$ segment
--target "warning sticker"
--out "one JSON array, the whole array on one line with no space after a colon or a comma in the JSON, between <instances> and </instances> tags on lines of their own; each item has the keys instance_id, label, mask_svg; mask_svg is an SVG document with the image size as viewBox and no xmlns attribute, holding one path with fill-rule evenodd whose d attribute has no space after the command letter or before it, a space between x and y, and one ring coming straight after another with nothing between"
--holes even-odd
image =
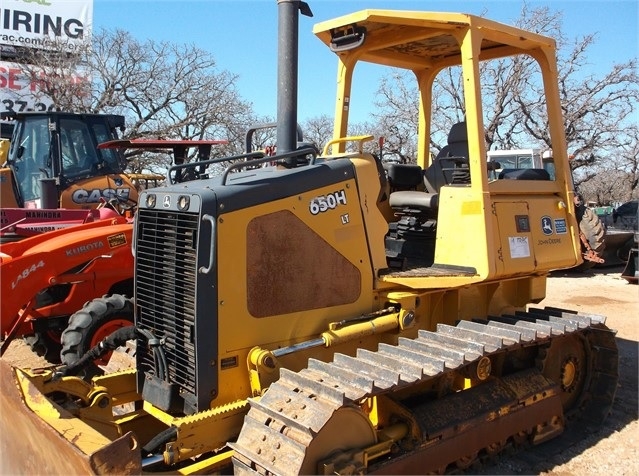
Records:
<instances>
[{"instance_id":1,"label":"warning sticker","mask_svg":"<svg viewBox=\"0 0 639 476\"><path fill-rule=\"evenodd\" d=\"M554 222L555 226L555 230L557 234L566 234L567 232L566 220L564 219L555 219Z\"/></svg>"},{"instance_id":2,"label":"warning sticker","mask_svg":"<svg viewBox=\"0 0 639 476\"><path fill-rule=\"evenodd\" d=\"M519 258L525 258L530 257L530 250L528 237L515 236L517 237L508 237L509 242L510 256L512 259Z\"/></svg>"},{"instance_id":3,"label":"warning sticker","mask_svg":"<svg viewBox=\"0 0 639 476\"><path fill-rule=\"evenodd\" d=\"M127 242L126 235L124 233L120 233L106 237L109 243L110 248L113 248L121 246L126 244Z\"/></svg>"}]
</instances>

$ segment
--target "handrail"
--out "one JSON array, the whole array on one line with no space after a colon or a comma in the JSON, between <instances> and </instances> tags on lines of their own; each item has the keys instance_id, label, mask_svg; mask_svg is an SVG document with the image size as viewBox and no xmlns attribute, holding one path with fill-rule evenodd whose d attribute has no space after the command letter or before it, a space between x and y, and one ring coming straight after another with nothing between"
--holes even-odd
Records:
<instances>
[{"instance_id":1,"label":"handrail","mask_svg":"<svg viewBox=\"0 0 639 476\"><path fill-rule=\"evenodd\" d=\"M250 166L259 165L265 163L279 161L286 158L308 155L313 155L312 164L318 152L313 147L306 147L308 148L303 148L293 151L273 156L269 156L254 160L232 164L225 170L222 176L222 185L226 185L226 181L229 174L234 170Z\"/></svg>"},{"instance_id":2,"label":"handrail","mask_svg":"<svg viewBox=\"0 0 639 476\"><path fill-rule=\"evenodd\" d=\"M220 157L208 160L191 162L172 166L167 170L167 183L172 184L179 183L173 181L171 177L171 172L189 168L201 167L205 167L209 165L235 160L246 159L251 159L264 156L264 152L257 151L228 157Z\"/></svg>"}]
</instances>

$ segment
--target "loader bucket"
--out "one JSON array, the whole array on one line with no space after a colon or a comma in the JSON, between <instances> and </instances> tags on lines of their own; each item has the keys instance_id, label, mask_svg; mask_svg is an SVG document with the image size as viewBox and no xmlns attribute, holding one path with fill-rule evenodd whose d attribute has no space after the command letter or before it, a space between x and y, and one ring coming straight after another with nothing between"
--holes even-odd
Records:
<instances>
[{"instance_id":1,"label":"loader bucket","mask_svg":"<svg viewBox=\"0 0 639 476\"><path fill-rule=\"evenodd\" d=\"M0 423L2 430L0 434L0 474L141 474L141 459L136 440L130 432L114 441L108 439L65 410L51 402L33 385L22 371L11 366L5 361L0 360ZM81 442L81 447L75 446L74 441Z\"/></svg>"},{"instance_id":2,"label":"loader bucket","mask_svg":"<svg viewBox=\"0 0 639 476\"><path fill-rule=\"evenodd\" d=\"M605 239L605 248L602 257L605 260L604 263L597 266L619 266L625 264L627 260L627 254L631 246L633 239L633 230L618 230L609 228L606 232Z\"/></svg>"},{"instance_id":3,"label":"loader bucket","mask_svg":"<svg viewBox=\"0 0 639 476\"><path fill-rule=\"evenodd\" d=\"M632 284L639 284L639 248L637 240L635 239L634 246L631 250L628 257L625 267L620 276L625 279ZM636 234L635 238L637 238Z\"/></svg>"}]
</instances>

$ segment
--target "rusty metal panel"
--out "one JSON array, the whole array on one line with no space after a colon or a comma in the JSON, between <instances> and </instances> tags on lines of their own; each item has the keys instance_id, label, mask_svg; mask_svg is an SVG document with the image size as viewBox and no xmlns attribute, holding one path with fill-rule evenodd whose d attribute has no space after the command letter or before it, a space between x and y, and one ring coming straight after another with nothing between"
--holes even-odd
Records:
<instances>
[{"instance_id":1,"label":"rusty metal panel","mask_svg":"<svg viewBox=\"0 0 639 476\"><path fill-rule=\"evenodd\" d=\"M247 226L247 304L249 312L256 317L263 317L334 306L351 303L357 300L361 291L361 274L357 267L349 261L318 234L288 210L284 210L254 218Z\"/></svg>"}]
</instances>

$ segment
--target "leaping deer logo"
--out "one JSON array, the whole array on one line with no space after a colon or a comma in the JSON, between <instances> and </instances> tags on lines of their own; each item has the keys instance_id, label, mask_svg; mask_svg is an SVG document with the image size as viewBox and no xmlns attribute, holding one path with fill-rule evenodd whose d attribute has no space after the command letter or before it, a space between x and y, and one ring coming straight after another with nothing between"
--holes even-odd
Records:
<instances>
[{"instance_id":1,"label":"leaping deer logo","mask_svg":"<svg viewBox=\"0 0 639 476\"><path fill-rule=\"evenodd\" d=\"M542 231L545 235L549 235L553 233L552 221L550 217L549 216L545 216L541 218Z\"/></svg>"}]
</instances>

